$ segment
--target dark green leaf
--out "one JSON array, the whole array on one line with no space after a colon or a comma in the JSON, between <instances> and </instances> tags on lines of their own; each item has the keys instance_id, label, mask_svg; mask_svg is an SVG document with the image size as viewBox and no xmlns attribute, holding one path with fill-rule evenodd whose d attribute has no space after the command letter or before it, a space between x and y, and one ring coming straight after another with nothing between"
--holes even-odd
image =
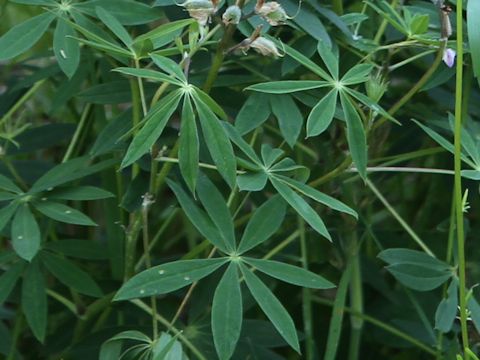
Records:
<instances>
[{"instance_id":1,"label":"dark green leaf","mask_svg":"<svg viewBox=\"0 0 480 360\"><path fill-rule=\"evenodd\" d=\"M332 241L331 237L324 223L317 213L313 209L306 201L299 196L296 192L279 180L272 176L271 175L270 180L272 184L278 192L299 214L312 228L320 234L325 237L330 241Z\"/></svg>"},{"instance_id":2,"label":"dark green leaf","mask_svg":"<svg viewBox=\"0 0 480 360\"><path fill-rule=\"evenodd\" d=\"M322 81L302 80L304 81L281 81L262 83L253 85L246 88L245 90L249 90L266 93L275 94L283 94L314 89L330 86L328 82Z\"/></svg>"},{"instance_id":3,"label":"dark green leaf","mask_svg":"<svg viewBox=\"0 0 480 360\"><path fill-rule=\"evenodd\" d=\"M174 193L177 199L188 218L201 234L214 245L224 252L227 252L225 242L219 231L205 212L197 207L196 205L184 190L178 185L172 181L167 180L167 183Z\"/></svg>"},{"instance_id":4,"label":"dark green leaf","mask_svg":"<svg viewBox=\"0 0 480 360\"><path fill-rule=\"evenodd\" d=\"M237 251L241 254L251 249L267 240L279 229L283 222L286 212L286 202L278 195L271 198L259 207L253 214L245 229L239 246Z\"/></svg>"},{"instance_id":5,"label":"dark green leaf","mask_svg":"<svg viewBox=\"0 0 480 360\"><path fill-rule=\"evenodd\" d=\"M315 289L329 289L335 287L334 284L322 277L314 273L299 267L276 261L243 257L242 259L247 263L262 272L279 280L292 284L303 287Z\"/></svg>"},{"instance_id":6,"label":"dark green leaf","mask_svg":"<svg viewBox=\"0 0 480 360\"><path fill-rule=\"evenodd\" d=\"M45 248L59 253L66 256L83 259L94 260L103 260L108 259L108 250L106 246L96 241L73 239L66 239L52 242L48 242L45 246Z\"/></svg>"},{"instance_id":7,"label":"dark green leaf","mask_svg":"<svg viewBox=\"0 0 480 360\"><path fill-rule=\"evenodd\" d=\"M256 172L251 172L244 174L239 175L237 178L237 184L240 191L260 191L264 189L266 185L268 180L268 176L266 172L262 171Z\"/></svg>"},{"instance_id":8,"label":"dark green leaf","mask_svg":"<svg viewBox=\"0 0 480 360\"><path fill-rule=\"evenodd\" d=\"M180 289L207 276L229 261L225 258L216 258L214 259L204 259L176 261L153 267L136 275L124 284L117 293L114 299L115 301L132 299L155 295L164 294Z\"/></svg>"},{"instance_id":9,"label":"dark green leaf","mask_svg":"<svg viewBox=\"0 0 480 360\"><path fill-rule=\"evenodd\" d=\"M49 201L40 201L34 203L35 208L43 214L55 220L62 222L73 224L91 226L96 226L97 224L91 219L86 215L75 209L60 203L53 202Z\"/></svg>"},{"instance_id":10,"label":"dark green leaf","mask_svg":"<svg viewBox=\"0 0 480 360\"><path fill-rule=\"evenodd\" d=\"M115 195L107 191L97 187L91 186L77 186L73 187L58 188L46 194L48 199L78 200L94 200L110 198L115 196Z\"/></svg>"},{"instance_id":11,"label":"dark green leaf","mask_svg":"<svg viewBox=\"0 0 480 360\"><path fill-rule=\"evenodd\" d=\"M333 79L338 79L339 75L338 61L338 57L334 54L330 48L330 45L322 41L319 41L317 46L318 52L329 71Z\"/></svg>"},{"instance_id":12,"label":"dark green leaf","mask_svg":"<svg viewBox=\"0 0 480 360\"><path fill-rule=\"evenodd\" d=\"M300 354L300 347L298 342L298 338L294 323L292 319L286 310L280 302L262 281L253 273L242 264L241 269L246 283L252 295L261 308L280 334L291 347Z\"/></svg>"},{"instance_id":13,"label":"dark green leaf","mask_svg":"<svg viewBox=\"0 0 480 360\"><path fill-rule=\"evenodd\" d=\"M173 92L158 102L146 115L144 120L145 124L139 132L135 136L128 149L121 166L124 167L129 166L150 150L162 133L170 118L176 109L182 97L181 89L177 91Z\"/></svg>"},{"instance_id":14,"label":"dark green leaf","mask_svg":"<svg viewBox=\"0 0 480 360\"><path fill-rule=\"evenodd\" d=\"M165 82L182 87L182 83L173 77L154 70L146 69L142 69L123 67L119 67L112 70L120 73L137 77L144 78L161 82Z\"/></svg>"},{"instance_id":15,"label":"dark green leaf","mask_svg":"<svg viewBox=\"0 0 480 360\"><path fill-rule=\"evenodd\" d=\"M216 350L219 358L227 360L231 358L234 352L240 336L242 321L242 297L238 275L237 264L232 262L224 274L214 293L212 308L212 316L211 321L213 337Z\"/></svg>"},{"instance_id":16,"label":"dark green leaf","mask_svg":"<svg viewBox=\"0 0 480 360\"><path fill-rule=\"evenodd\" d=\"M177 63L170 59L166 57L155 54L151 54L150 56L154 63L162 70L167 73L171 75L173 75L179 80L187 84L187 80L183 71L181 67Z\"/></svg>"},{"instance_id":17,"label":"dark green leaf","mask_svg":"<svg viewBox=\"0 0 480 360\"><path fill-rule=\"evenodd\" d=\"M324 132L328 128L334 117L337 102L338 90L333 89L323 97L321 101L313 108L308 117L307 124L307 136L316 136Z\"/></svg>"},{"instance_id":18,"label":"dark green leaf","mask_svg":"<svg viewBox=\"0 0 480 360\"><path fill-rule=\"evenodd\" d=\"M204 174L198 178L197 191L199 199L206 210L212 221L217 227L225 242L227 250L231 252L236 248L233 220L226 202L222 195L212 182Z\"/></svg>"},{"instance_id":19,"label":"dark green leaf","mask_svg":"<svg viewBox=\"0 0 480 360\"><path fill-rule=\"evenodd\" d=\"M196 123L191 101L189 96L185 96L184 99L182 114L179 143L179 165L181 173L192 194L195 193L196 184L198 176L199 150L199 141Z\"/></svg>"},{"instance_id":20,"label":"dark green leaf","mask_svg":"<svg viewBox=\"0 0 480 360\"><path fill-rule=\"evenodd\" d=\"M48 315L46 287L45 280L42 272L40 269L38 261L33 261L27 268L23 278L21 299L22 309L28 324L36 338L41 342L43 342L45 338L47 326L47 313Z\"/></svg>"},{"instance_id":21,"label":"dark green leaf","mask_svg":"<svg viewBox=\"0 0 480 360\"><path fill-rule=\"evenodd\" d=\"M18 256L30 262L40 249L41 236L38 224L30 210L28 204L21 204L13 219L11 228L12 244L14 249Z\"/></svg>"},{"instance_id":22,"label":"dark green leaf","mask_svg":"<svg viewBox=\"0 0 480 360\"><path fill-rule=\"evenodd\" d=\"M19 202L14 201L12 202L11 202L0 210L0 231L4 229L7 224L13 216L19 206Z\"/></svg>"},{"instance_id":23,"label":"dark green leaf","mask_svg":"<svg viewBox=\"0 0 480 360\"><path fill-rule=\"evenodd\" d=\"M53 48L58 64L64 73L70 78L74 75L80 63L80 47L78 41L72 38L76 36L75 30L65 21L59 20L57 23L54 34L53 44Z\"/></svg>"},{"instance_id":24,"label":"dark green leaf","mask_svg":"<svg viewBox=\"0 0 480 360\"><path fill-rule=\"evenodd\" d=\"M343 76L340 82L345 85L352 85L362 83L368 80L373 68L373 64L358 64L348 70Z\"/></svg>"},{"instance_id":25,"label":"dark green leaf","mask_svg":"<svg viewBox=\"0 0 480 360\"><path fill-rule=\"evenodd\" d=\"M255 129L260 126L268 119L271 112L270 104L268 95L261 93L252 93L248 98L240 110L236 118L235 123L235 127L239 133L243 135Z\"/></svg>"},{"instance_id":26,"label":"dark green leaf","mask_svg":"<svg viewBox=\"0 0 480 360\"><path fill-rule=\"evenodd\" d=\"M14 264L0 276L0 305L2 305L7 299L11 292L15 286L23 271L25 267L25 262L19 261Z\"/></svg>"},{"instance_id":27,"label":"dark green leaf","mask_svg":"<svg viewBox=\"0 0 480 360\"><path fill-rule=\"evenodd\" d=\"M17 56L23 53L32 47L42 36L44 34L55 17L55 15L49 12L47 12L31 18L13 27L0 38L0 60L8 60Z\"/></svg>"},{"instance_id":28,"label":"dark green leaf","mask_svg":"<svg viewBox=\"0 0 480 360\"><path fill-rule=\"evenodd\" d=\"M368 158L367 150L366 137L365 131L360 117L351 101L342 93L340 93L341 102L347 124L347 138L351 155L354 163L356 166L361 177L365 179L367 175L366 171Z\"/></svg>"},{"instance_id":29,"label":"dark green leaf","mask_svg":"<svg viewBox=\"0 0 480 360\"><path fill-rule=\"evenodd\" d=\"M219 120L212 111L201 99L194 95L194 100L198 113L204 137L211 156L219 172L231 188L235 187L236 171L236 162L232 146L226 131Z\"/></svg>"},{"instance_id":30,"label":"dark green leaf","mask_svg":"<svg viewBox=\"0 0 480 360\"><path fill-rule=\"evenodd\" d=\"M78 267L72 262L47 252L42 252L41 254L42 262L46 267L60 282L78 292L83 294L95 297L102 297L102 291L89 274Z\"/></svg>"},{"instance_id":31,"label":"dark green leaf","mask_svg":"<svg viewBox=\"0 0 480 360\"><path fill-rule=\"evenodd\" d=\"M107 11L101 7L98 6L94 9L98 17L128 48L132 48L131 47L133 40L130 35L127 31L117 19L117 18Z\"/></svg>"},{"instance_id":32,"label":"dark green leaf","mask_svg":"<svg viewBox=\"0 0 480 360\"><path fill-rule=\"evenodd\" d=\"M452 328L457 314L458 300L458 286L457 282L454 278L450 284L447 291L446 297L441 301L436 310L435 317L435 329L445 333L449 332Z\"/></svg>"},{"instance_id":33,"label":"dark green leaf","mask_svg":"<svg viewBox=\"0 0 480 360\"><path fill-rule=\"evenodd\" d=\"M23 193L23 191L11 180L5 176L1 174L0 175L0 189L6 190L17 194Z\"/></svg>"},{"instance_id":34,"label":"dark green leaf","mask_svg":"<svg viewBox=\"0 0 480 360\"><path fill-rule=\"evenodd\" d=\"M279 123L279 127L283 137L289 145L289 146L293 148L300 134L303 124L303 117L300 111L292 97L288 95L279 95L275 96L271 96L270 99L272 110Z\"/></svg>"}]
</instances>

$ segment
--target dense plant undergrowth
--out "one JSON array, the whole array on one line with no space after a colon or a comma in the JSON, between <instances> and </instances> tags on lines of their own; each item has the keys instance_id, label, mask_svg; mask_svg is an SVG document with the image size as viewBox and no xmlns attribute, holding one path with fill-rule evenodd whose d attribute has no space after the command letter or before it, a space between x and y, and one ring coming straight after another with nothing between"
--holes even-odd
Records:
<instances>
[{"instance_id":1,"label":"dense plant undergrowth","mask_svg":"<svg viewBox=\"0 0 480 360\"><path fill-rule=\"evenodd\" d=\"M6 359L150 359L154 360L213 359L438 359L478 359L480 308L476 286L480 271L477 247L480 167L479 91L476 77L480 74L480 1L323 0L293 1L144 0L5 0L1 3L0 70L0 203L0 355Z\"/></svg>"}]
</instances>

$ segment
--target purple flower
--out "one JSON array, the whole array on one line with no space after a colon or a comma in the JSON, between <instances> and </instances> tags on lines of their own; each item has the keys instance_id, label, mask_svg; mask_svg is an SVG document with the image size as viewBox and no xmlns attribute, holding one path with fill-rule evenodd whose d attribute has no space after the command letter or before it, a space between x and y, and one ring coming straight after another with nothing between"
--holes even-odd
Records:
<instances>
[{"instance_id":1,"label":"purple flower","mask_svg":"<svg viewBox=\"0 0 480 360\"><path fill-rule=\"evenodd\" d=\"M447 48L444 52L443 56L443 60L446 65L451 68L452 67L454 66L455 61L456 53L453 49Z\"/></svg>"}]
</instances>

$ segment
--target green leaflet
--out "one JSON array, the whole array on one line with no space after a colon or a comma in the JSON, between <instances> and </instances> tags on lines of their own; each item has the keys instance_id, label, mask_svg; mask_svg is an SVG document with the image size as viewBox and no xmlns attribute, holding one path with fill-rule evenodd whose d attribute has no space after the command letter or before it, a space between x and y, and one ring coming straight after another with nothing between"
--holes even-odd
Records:
<instances>
[{"instance_id":1,"label":"green leaflet","mask_svg":"<svg viewBox=\"0 0 480 360\"><path fill-rule=\"evenodd\" d=\"M361 177L365 179L367 175L366 171L368 158L366 140L366 136L362 121L350 99L341 92L340 95L341 102L347 124L347 138L351 155L354 163L356 166Z\"/></svg>"},{"instance_id":2,"label":"green leaflet","mask_svg":"<svg viewBox=\"0 0 480 360\"><path fill-rule=\"evenodd\" d=\"M198 113L203 134L210 154L219 172L231 188L233 188L235 184L236 174L236 162L232 146L225 130L220 121L209 107L194 93L193 97Z\"/></svg>"},{"instance_id":3,"label":"green leaflet","mask_svg":"<svg viewBox=\"0 0 480 360\"><path fill-rule=\"evenodd\" d=\"M250 86L244 90L249 90L273 94L283 94L314 89L320 88L324 87L329 86L329 83L324 81L278 81L272 82L262 83Z\"/></svg>"},{"instance_id":4,"label":"green leaflet","mask_svg":"<svg viewBox=\"0 0 480 360\"><path fill-rule=\"evenodd\" d=\"M24 261L19 261L14 264L0 276L0 305L3 304L8 297L15 286L22 273L26 265Z\"/></svg>"},{"instance_id":5,"label":"green leaflet","mask_svg":"<svg viewBox=\"0 0 480 360\"><path fill-rule=\"evenodd\" d=\"M241 332L243 311L242 306L242 297L238 275L238 265L233 261L226 270L215 291L212 306L212 316L211 321L214 343L219 359L226 360L230 359L234 352Z\"/></svg>"},{"instance_id":6,"label":"green leaflet","mask_svg":"<svg viewBox=\"0 0 480 360\"><path fill-rule=\"evenodd\" d=\"M70 78L75 74L80 62L80 47L78 41L72 38L76 36L75 30L67 23L65 21L59 20L57 23L54 34L53 48L58 64L64 73Z\"/></svg>"},{"instance_id":7,"label":"green leaflet","mask_svg":"<svg viewBox=\"0 0 480 360\"><path fill-rule=\"evenodd\" d=\"M189 96L185 96L183 106L180 133L178 158L179 156L179 165L182 176L187 184L192 194L195 194L196 183L198 176L199 150L199 141L197 128L194 114L190 98Z\"/></svg>"},{"instance_id":8,"label":"green leaflet","mask_svg":"<svg viewBox=\"0 0 480 360\"><path fill-rule=\"evenodd\" d=\"M14 249L18 256L30 262L40 249L41 236L38 224L30 210L28 204L21 204L19 207L13 219L11 228L12 244Z\"/></svg>"},{"instance_id":9,"label":"green leaflet","mask_svg":"<svg viewBox=\"0 0 480 360\"><path fill-rule=\"evenodd\" d=\"M436 329L444 333L446 333L450 331L454 323L457 314L458 308L458 283L456 279L453 279L450 284L447 291L447 296L442 299L436 310L435 317L435 329Z\"/></svg>"},{"instance_id":10,"label":"green leaflet","mask_svg":"<svg viewBox=\"0 0 480 360\"><path fill-rule=\"evenodd\" d=\"M96 226L97 224L91 219L86 215L79 211L63 204L49 201L42 201L38 202L35 202L34 205L36 209L45 215L55 220L62 222L73 224L91 226Z\"/></svg>"},{"instance_id":11,"label":"green leaflet","mask_svg":"<svg viewBox=\"0 0 480 360\"><path fill-rule=\"evenodd\" d=\"M303 124L303 117L295 102L290 95L279 95L275 96L271 96L270 100L272 111L278 121L279 127L283 137L291 148L293 148L300 134Z\"/></svg>"},{"instance_id":12,"label":"green leaflet","mask_svg":"<svg viewBox=\"0 0 480 360\"><path fill-rule=\"evenodd\" d=\"M278 195L271 198L259 207L253 214L245 229L238 248L238 253L241 254L259 245L271 237L281 226L286 214L286 202Z\"/></svg>"},{"instance_id":13,"label":"green leaflet","mask_svg":"<svg viewBox=\"0 0 480 360\"><path fill-rule=\"evenodd\" d=\"M38 261L33 261L27 268L24 275L22 286L21 302L23 311L28 324L36 338L41 342L43 342L45 338L47 325L47 316L48 312L47 305L47 299L45 279L40 269Z\"/></svg>"},{"instance_id":14,"label":"green leaflet","mask_svg":"<svg viewBox=\"0 0 480 360\"><path fill-rule=\"evenodd\" d=\"M47 12L31 18L17 25L12 28L0 38L0 60L8 60L17 56L23 53L32 47L41 38L48 28L51 23L55 18L54 14Z\"/></svg>"},{"instance_id":15,"label":"green leaflet","mask_svg":"<svg viewBox=\"0 0 480 360\"><path fill-rule=\"evenodd\" d=\"M207 214L203 210L199 209L195 203L182 188L171 180L167 180L167 184L172 190L185 213L188 218L201 234L209 241L224 252L228 252L224 239L217 228Z\"/></svg>"},{"instance_id":16,"label":"green leaflet","mask_svg":"<svg viewBox=\"0 0 480 360\"><path fill-rule=\"evenodd\" d=\"M95 10L98 17L129 49L132 49L133 40L128 32L116 18L112 14L101 7L96 7Z\"/></svg>"},{"instance_id":17,"label":"green leaflet","mask_svg":"<svg viewBox=\"0 0 480 360\"><path fill-rule=\"evenodd\" d=\"M307 136L316 136L321 134L328 128L334 117L337 101L338 93L338 89L333 89L319 101L317 105L313 108L308 117L307 124Z\"/></svg>"},{"instance_id":18,"label":"green leaflet","mask_svg":"<svg viewBox=\"0 0 480 360\"><path fill-rule=\"evenodd\" d=\"M467 20L468 40L473 67L474 73L478 80L480 76L480 34L478 30L480 27L480 3L477 1L468 1L466 15L467 13Z\"/></svg>"},{"instance_id":19,"label":"green leaflet","mask_svg":"<svg viewBox=\"0 0 480 360\"><path fill-rule=\"evenodd\" d=\"M282 281L303 287L317 289L327 289L335 287L333 283L318 275L302 268L284 263L276 261L244 257L243 260L251 266L268 275Z\"/></svg>"},{"instance_id":20,"label":"green leaflet","mask_svg":"<svg viewBox=\"0 0 480 360\"><path fill-rule=\"evenodd\" d=\"M242 264L241 269L247 286L255 300L283 338L294 350L300 353L300 347L298 342L298 338L294 323L292 319L286 310L280 302L263 282L252 272L248 268Z\"/></svg>"},{"instance_id":21,"label":"green leaflet","mask_svg":"<svg viewBox=\"0 0 480 360\"><path fill-rule=\"evenodd\" d=\"M101 289L88 273L76 266L73 262L51 254L48 252L41 252L41 258L43 263L48 270L61 282L65 285L80 293L94 297L101 297L102 293Z\"/></svg>"},{"instance_id":22,"label":"green leaflet","mask_svg":"<svg viewBox=\"0 0 480 360\"><path fill-rule=\"evenodd\" d=\"M153 295L165 294L184 287L207 276L229 261L225 258L216 258L214 259L205 259L176 261L153 267L138 274L125 283L115 295L114 300L116 301L140 298Z\"/></svg>"},{"instance_id":23,"label":"green leaflet","mask_svg":"<svg viewBox=\"0 0 480 360\"><path fill-rule=\"evenodd\" d=\"M161 100L154 106L150 110L144 118L145 125L141 129L134 137L122 162L121 168L129 166L150 150L150 149L161 135L170 118L176 109L182 97L182 92L178 89Z\"/></svg>"},{"instance_id":24,"label":"green leaflet","mask_svg":"<svg viewBox=\"0 0 480 360\"><path fill-rule=\"evenodd\" d=\"M199 199L212 221L220 232L225 242L227 250L231 252L236 248L234 229L234 226L231 214L227 204L222 195L212 182L204 174L198 178L197 191Z\"/></svg>"},{"instance_id":25,"label":"green leaflet","mask_svg":"<svg viewBox=\"0 0 480 360\"><path fill-rule=\"evenodd\" d=\"M330 241L332 241L331 237L324 223L317 213L313 209L308 203L293 190L289 187L271 175L270 180L272 184L278 192L299 214L313 229L326 238Z\"/></svg>"}]
</instances>

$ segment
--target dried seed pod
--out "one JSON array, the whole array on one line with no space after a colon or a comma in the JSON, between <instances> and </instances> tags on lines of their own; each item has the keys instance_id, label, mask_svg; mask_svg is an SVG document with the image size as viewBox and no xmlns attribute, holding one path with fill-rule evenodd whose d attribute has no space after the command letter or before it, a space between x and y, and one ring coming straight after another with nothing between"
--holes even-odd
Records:
<instances>
[{"instance_id":1,"label":"dried seed pod","mask_svg":"<svg viewBox=\"0 0 480 360\"><path fill-rule=\"evenodd\" d=\"M208 23L211 16L216 12L216 8L214 3L210 0L188 0L179 6L183 6L187 10L189 14L192 18L196 19L200 26L204 26Z\"/></svg>"},{"instance_id":2,"label":"dried seed pod","mask_svg":"<svg viewBox=\"0 0 480 360\"><path fill-rule=\"evenodd\" d=\"M259 53L265 56L281 57L284 55L279 52L277 47L274 42L266 38L260 36L255 39L255 40L251 42L250 47L254 49Z\"/></svg>"},{"instance_id":3,"label":"dried seed pod","mask_svg":"<svg viewBox=\"0 0 480 360\"><path fill-rule=\"evenodd\" d=\"M225 25L231 24L235 25L239 23L242 15L241 9L236 5L232 5L227 8L222 17L222 20Z\"/></svg>"},{"instance_id":4,"label":"dried seed pod","mask_svg":"<svg viewBox=\"0 0 480 360\"><path fill-rule=\"evenodd\" d=\"M284 24L289 18L286 13L282 6L276 1L264 2L263 0L259 0L256 5L255 12L263 18L272 26L276 26Z\"/></svg>"}]
</instances>

